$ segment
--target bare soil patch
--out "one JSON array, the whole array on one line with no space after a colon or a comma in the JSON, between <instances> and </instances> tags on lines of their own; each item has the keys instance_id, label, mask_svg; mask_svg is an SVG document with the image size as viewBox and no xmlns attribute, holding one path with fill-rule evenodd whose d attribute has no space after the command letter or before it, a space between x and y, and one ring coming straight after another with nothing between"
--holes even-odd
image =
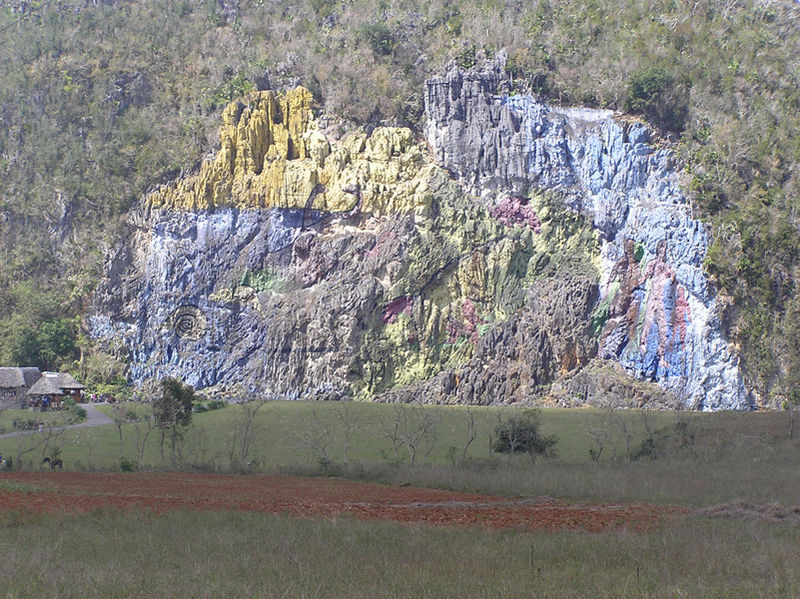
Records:
<instances>
[{"instance_id":1,"label":"bare soil patch","mask_svg":"<svg viewBox=\"0 0 800 599\"><path fill-rule=\"evenodd\" d=\"M508 528L557 530L570 529L594 532L616 528L644 530L653 526L662 518L686 511L676 508L638 504L572 505L545 498L521 498L513 499L406 486L392 486L333 478L222 475L186 473L103 473L53 472L23 473L0 474L0 511L77 513L106 508L142 508L160 513L174 509L205 510L255 511L290 516L327 519L345 517L454 526L476 525L494 528Z\"/></svg>"}]
</instances>

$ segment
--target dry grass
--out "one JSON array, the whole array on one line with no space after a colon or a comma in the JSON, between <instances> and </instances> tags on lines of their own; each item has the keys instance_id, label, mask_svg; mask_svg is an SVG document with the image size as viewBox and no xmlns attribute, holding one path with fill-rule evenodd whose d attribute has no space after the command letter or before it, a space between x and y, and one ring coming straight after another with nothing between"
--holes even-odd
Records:
<instances>
[{"instance_id":1,"label":"dry grass","mask_svg":"<svg viewBox=\"0 0 800 599\"><path fill-rule=\"evenodd\" d=\"M794 525L692 518L676 520L649 534L624 531L603 534L494 532L481 529L449 529L341 520L330 522L292 519L254 514L210 513L173 513L157 517L147 513L111 511L71 518L59 517L3 518L0 530L0 577L3 597L264 597L603 597L791 597L800 594L800 576L796 569L800 554Z\"/></svg>"}]
</instances>

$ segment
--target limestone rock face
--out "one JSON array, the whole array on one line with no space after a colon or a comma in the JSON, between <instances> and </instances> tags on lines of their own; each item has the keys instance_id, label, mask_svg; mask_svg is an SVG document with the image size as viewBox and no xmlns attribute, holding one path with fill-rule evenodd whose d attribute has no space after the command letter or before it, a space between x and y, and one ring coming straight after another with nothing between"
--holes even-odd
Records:
<instances>
[{"instance_id":1,"label":"limestone rock face","mask_svg":"<svg viewBox=\"0 0 800 599\"><path fill-rule=\"evenodd\" d=\"M488 70L463 72L454 67L446 76L428 81L426 91L427 135L437 160L467 188L491 204L511 195L526 195L546 188L559 194L570 208L589 215L600 239L600 302L594 320L602 357L618 360L635 377L656 382L675 393L685 405L699 409L746 408L753 402L742 381L737 357L723 338L714 295L701 266L709 240L703 224L692 217L690 205L680 186L672 151L654 146L646 125L622 121L606 110L552 108L527 95L510 95L500 62Z\"/></svg>"},{"instance_id":2,"label":"limestone rock face","mask_svg":"<svg viewBox=\"0 0 800 599\"><path fill-rule=\"evenodd\" d=\"M384 127L332 142L317 128L308 91L300 88L285 93L257 92L228 106L223 113L219 151L190 176L155 190L129 216L129 233L110 258L89 319L90 333L127 361L133 382L177 376L199 388L211 390L237 384L270 397L334 399L346 398L449 403L509 403L535 400L554 393L569 405L614 388L629 396L626 385L588 367L598 355L625 367L625 377L657 382L671 401L703 409L748 407L748 398L714 312L714 295L701 270L707 235L701 223L691 218L668 151L653 148L643 125L621 123L608 112L555 110L536 103L532 97L503 94L504 76L498 71L458 73L428 83L427 97L429 150L409 129Z\"/></svg>"},{"instance_id":3,"label":"limestone rock face","mask_svg":"<svg viewBox=\"0 0 800 599\"><path fill-rule=\"evenodd\" d=\"M334 146L316 130L307 92L299 88L280 98L267 91L250 96L248 107L234 102L223 113L219 152L192 176L154 191L130 217L130 234L110 261L106 279L98 289L91 329L94 336L123 351L134 382L177 375L200 389L236 383L276 397L369 398L386 390L425 380L451 365L467 362L488 333L523 309L531 281L559 268L592 270L598 246L581 216L564 217L559 206L550 206L545 199L512 203L501 215L471 201L451 179L425 155L409 129L377 128L371 135L353 134ZM552 376L547 368L541 382Z\"/></svg>"},{"instance_id":4,"label":"limestone rock face","mask_svg":"<svg viewBox=\"0 0 800 599\"><path fill-rule=\"evenodd\" d=\"M463 367L447 370L429 380L394 391L387 392L378 398L383 401L404 402L470 404L505 404L521 402L540 397L549 391L551 382L568 373L578 370L596 354L596 342L591 332L591 315L597 299L597 284L589 279L567 275L558 275L535 282L529 292L526 309L519 311L507 321L492 328L478 342L472 359Z\"/></svg>"},{"instance_id":5,"label":"limestone rock face","mask_svg":"<svg viewBox=\"0 0 800 599\"><path fill-rule=\"evenodd\" d=\"M362 134L350 135L343 144L333 149L324 135L317 130L311 107L312 96L305 88L296 88L280 98L272 91L253 92L245 101L234 101L223 111L219 150L213 158L203 163L195 175L163 187L149 195L146 201L151 208L178 210L208 210L227 207L243 209L301 209L328 212L343 212L356 209L379 215L411 208L423 210L427 201L425 183L433 166L426 158L409 129L380 127L369 136Z\"/></svg>"},{"instance_id":6,"label":"limestone rock face","mask_svg":"<svg viewBox=\"0 0 800 599\"><path fill-rule=\"evenodd\" d=\"M342 213L281 209L241 209L232 207L186 211L145 208L131 216L132 235L111 260L107 278L97 293L97 310L90 322L94 336L127 348L131 376L136 382L176 375L202 389L236 382L275 397L370 398L387 390L427 380L449 366L467 363L476 352L487 357L498 351L496 344L507 344L508 363L530 359L540 364L534 367L537 385L545 385L566 368L578 367L596 344L588 327L573 331L569 322L547 334L547 355L536 353L541 341L533 332L537 321L523 318L527 328L516 333L497 329L518 319L527 302L529 281L542 280L555 292L561 280L542 278L552 268L588 269L597 246L580 217L571 221L542 206L538 234L526 226L505 226L485 208L465 198L442 170L435 168L426 184L430 197L424 219L412 208L383 217L350 211ZM569 304L593 305L594 296L582 287L568 295L546 294ZM507 401L527 400L529 385L509 391ZM569 258L558 250L564 236L571 240Z\"/></svg>"}]
</instances>

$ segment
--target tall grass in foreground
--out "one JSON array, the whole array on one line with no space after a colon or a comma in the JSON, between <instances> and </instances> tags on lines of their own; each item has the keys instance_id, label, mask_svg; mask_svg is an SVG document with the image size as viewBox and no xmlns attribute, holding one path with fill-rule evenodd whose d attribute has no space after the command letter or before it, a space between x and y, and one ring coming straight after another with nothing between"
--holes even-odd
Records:
<instances>
[{"instance_id":1,"label":"tall grass in foreground","mask_svg":"<svg viewBox=\"0 0 800 599\"><path fill-rule=\"evenodd\" d=\"M314 597L321 598L430 597L620 597L800 597L800 551L796 527L786 524L686 518L665 522L660 529L644 533L621 531L601 533L492 531L477 528L452 529L350 520L316 521L247 513L204 513L176 512L158 517L146 512L103 511L74 517L58 516L0 516L0 598L98 597Z\"/></svg>"}]
</instances>

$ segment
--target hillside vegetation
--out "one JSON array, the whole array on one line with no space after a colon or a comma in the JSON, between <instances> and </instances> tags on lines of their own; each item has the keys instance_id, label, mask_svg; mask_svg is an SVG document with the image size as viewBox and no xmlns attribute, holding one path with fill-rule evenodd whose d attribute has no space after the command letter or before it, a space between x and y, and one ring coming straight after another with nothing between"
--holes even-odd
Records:
<instances>
[{"instance_id":1,"label":"hillside vegetation","mask_svg":"<svg viewBox=\"0 0 800 599\"><path fill-rule=\"evenodd\" d=\"M679 151L698 213L711 225L713 242L705 262L723 297L727 332L740 347L746 376L765 399L797 399L800 380L800 300L795 293L800 245L798 178L800 109L800 5L759 2L533 2L481 0L475 2L223 0L106 2L0 1L0 326L0 362L71 368L88 380L107 381L122 374L122 366L94 350L82 333L81 317L102 274L104 258L119 233L122 216L148 189L192 171L213 146L221 110L227 101L259 87L287 88L301 83L311 89L327 129L333 134L381 123L405 124L421 130L423 81L453 61L468 67L503 48L509 54L508 69L519 89L531 90L553 103L605 107L643 116Z\"/></svg>"}]
</instances>

